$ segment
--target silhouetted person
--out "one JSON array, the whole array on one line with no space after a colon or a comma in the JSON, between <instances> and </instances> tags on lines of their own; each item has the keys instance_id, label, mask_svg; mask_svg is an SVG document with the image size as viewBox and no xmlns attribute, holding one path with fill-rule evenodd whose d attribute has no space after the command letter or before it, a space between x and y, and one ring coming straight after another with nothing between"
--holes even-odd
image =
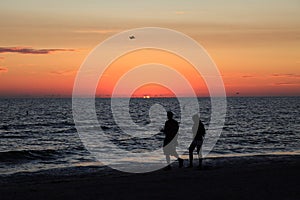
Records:
<instances>
[{"instance_id":1,"label":"silhouetted person","mask_svg":"<svg viewBox=\"0 0 300 200\"><path fill-rule=\"evenodd\" d=\"M170 162L170 156L173 156L177 158L179 162L179 167L182 167L183 165L183 159L181 159L176 151L176 146L178 145L177 138L177 134L179 127L179 126L177 121L173 119L173 113L170 111L168 111L167 114L168 119L165 123L165 125L163 131L165 135L165 138L163 144L163 149L164 153L166 156L166 160L168 164L168 166L164 169L171 169Z\"/></svg>"},{"instance_id":2,"label":"silhouetted person","mask_svg":"<svg viewBox=\"0 0 300 200\"><path fill-rule=\"evenodd\" d=\"M189 163L190 161L189 167L193 167L193 152L197 147L197 153L199 161L199 168L203 167L202 166L202 146L206 132L203 124L199 118L199 117L197 114L192 117L194 124L192 128L193 136L193 140L189 147Z\"/></svg>"}]
</instances>

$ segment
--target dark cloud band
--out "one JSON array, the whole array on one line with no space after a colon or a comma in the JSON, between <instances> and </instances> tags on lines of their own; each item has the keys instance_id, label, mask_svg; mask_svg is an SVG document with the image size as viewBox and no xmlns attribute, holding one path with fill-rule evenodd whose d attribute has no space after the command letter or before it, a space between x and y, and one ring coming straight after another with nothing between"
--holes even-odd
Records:
<instances>
[{"instance_id":1,"label":"dark cloud band","mask_svg":"<svg viewBox=\"0 0 300 200\"><path fill-rule=\"evenodd\" d=\"M8 70L9 69L0 67L0 72L7 72Z\"/></svg>"},{"instance_id":2,"label":"dark cloud band","mask_svg":"<svg viewBox=\"0 0 300 200\"><path fill-rule=\"evenodd\" d=\"M29 54L49 54L55 52L61 52L70 51L74 51L74 49L35 49L31 48L15 47L0 47L0 53L12 53Z\"/></svg>"}]
</instances>

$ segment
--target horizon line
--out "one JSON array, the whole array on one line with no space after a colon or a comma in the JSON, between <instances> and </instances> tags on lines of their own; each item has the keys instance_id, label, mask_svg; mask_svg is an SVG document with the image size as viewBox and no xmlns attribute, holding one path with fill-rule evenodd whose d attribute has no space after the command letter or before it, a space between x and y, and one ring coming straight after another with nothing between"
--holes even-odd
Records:
<instances>
[{"instance_id":1,"label":"horizon line","mask_svg":"<svg viewBox=\"0 0 300 200\"><path fill-rule=\"evenodd\" d=\"M91 97L87 96L79 96L75 97L68 95L6 95L0 95L0 99L15 98L50 98L48 99L54 98L52 99L59 98L64 98L68 99L75 98L87 98L106 99L112 99L110 98L117 99L126 99L130 98L137 99L146 99L169 98L194 98L194 96L181 96L175 97L177 96L151 96L148 98L143 97L145 96L131 96L133 97L123 96L114 97L108 96L95 96ZM237 97L300 97L300 95L227 95L225 96L197 96L197 98L223 98L232 97L230 98Z\"/></svg>"}]
</instances>

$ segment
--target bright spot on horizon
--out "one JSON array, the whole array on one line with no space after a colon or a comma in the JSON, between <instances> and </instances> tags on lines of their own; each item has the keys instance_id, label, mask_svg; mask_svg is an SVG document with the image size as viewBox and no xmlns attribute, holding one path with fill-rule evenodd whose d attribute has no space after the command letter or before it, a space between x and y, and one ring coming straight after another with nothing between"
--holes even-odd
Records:
<instances>
[{"instance_id":1,"label":"bright spot on horizon","mask_svg":"<svg viewBox=\"0 0 300 200\"><path fill-rule=\"evenodd\" d=\"M148 95L144 95L143 98L145 99L149 99L151 97Z\"/></svg>"}]
</instances>

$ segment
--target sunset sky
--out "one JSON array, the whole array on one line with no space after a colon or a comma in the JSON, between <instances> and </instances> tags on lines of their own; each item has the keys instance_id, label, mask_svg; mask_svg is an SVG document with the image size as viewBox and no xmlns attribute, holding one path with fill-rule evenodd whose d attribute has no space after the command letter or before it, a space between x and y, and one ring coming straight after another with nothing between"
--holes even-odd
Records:
<instances>
[{"instance_id":1,"label":"sunset sky","mask_svg":"<svg viewBox=\"0 0 300 200\"><path fill-rule=\"evenodd\" d=\"M0 96L71 96L74 81L78 70L85 58L94 47L111 36L124 30L143 27L160 27L173 29L181 32L189 36L201 44L207 51L218 67L224 82L227 96L236 96L237 92L242 96L282 96L299 96L300 90L300 0L231 0L227 1L223 0L202 1L196 0L185 1L181 0L146 0L120 0L116 1L96 0L79 1L79 0L52 1L38 0L17 1L13 0L1 0L0 5ZM188 77L199 96L208 96L207 89L201 77L191 76L189 64L174 55L164 52L146 50L129 54L115 61L108 69L109 78L102 78L97 92L98 96L109 96L116 81L126 70L141 64L155 61L178 69ZM139 88L138 94L147 94L161 96L171 94L167 88L160 88L156 85Z\"/></svg>"}]
</instances>

